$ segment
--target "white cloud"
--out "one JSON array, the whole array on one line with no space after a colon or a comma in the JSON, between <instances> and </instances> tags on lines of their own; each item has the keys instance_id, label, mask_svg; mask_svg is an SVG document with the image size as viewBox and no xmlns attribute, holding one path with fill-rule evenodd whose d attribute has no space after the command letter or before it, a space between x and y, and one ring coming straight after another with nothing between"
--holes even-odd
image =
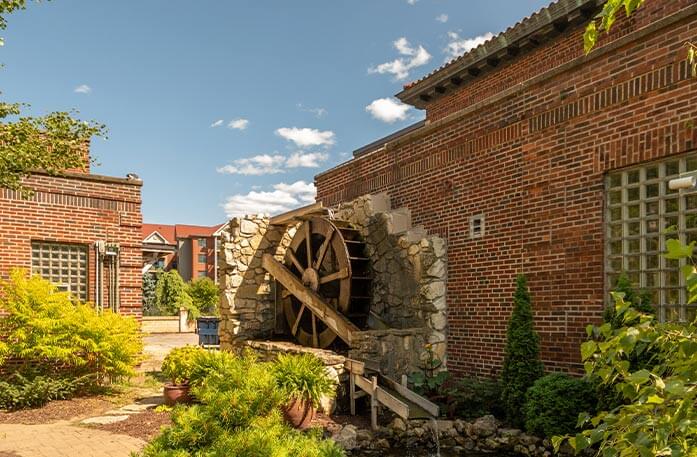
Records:
<instances>
[{"instance_id":1,"label":"white cloud","mask_svg":"<svg viewBox=\"0 0 697 457\"><path fill-rule=\"evenodd\" d=\"M228 127L232 129L241 130L246 130L249 124L249 120L243 118L239 118L229 122Z\"/></svg>"},{"instance_id":2,"label":"white cloud","mask_svg":"<svg viewBox=\"0 0 697 457\"><path fill-rule=\"evenodd\" d=\"M289 155L275 154L262 154L247 158L239 159L233 161L229 164L217 168L217 172L223 174L257 176L284 173L289 169L294 168L317 168L330 157L327 153L319 152L309 152L299 151Z\"/></svg>"},{"instance_id":3,"label":"white cloud","mask_svg":"<svg viewBox=\"0 0 697 457\"><path fill-rule=\"evenodd\" d=\"M443 13L434 18L436 19L436 21L443 23L447 23L449 19L449 17L447 14Z\"/></svg>"},{"instance_id":4,"label":"white cloud","mask_svg":"<svg viewBox=\"0 0 697 457\"><path fill-rule=\"evenodd\" d=\"M329 157L327 153L317 152L311 152L307 153L300 151L289 156L285 165L289 168L318 168L322 162L326 161Z\"/></svg>"},{"instance_id":5,"label":"white cloud","mask_svg":"<svg viewBox=\"0 0 697 457\"><path fill-rule=\"evenodd\" d=\"M223 206L228 217L238 217L250 214L257 214L261 213L276 214L285 212L295 208L313 203L316 197L316 189L313 183L307 183L304 181L298 181L290 184L282 183L274 185L272 191L253 191L246 194L239 194L228 197Z\"/></svg>"},{"instance_id":6,"label":"white cloud","mask_svg":"<svg viewBox=\"0 0 697 457\"><path fill-rule=\"evenodd\" d=\"M84 84L77 86L74 90L75 93L88 94L92 92L92 88L89 86L85 84Z\"/></svg>"},{"instance_id":7,"label":"white cloud","mask_svg":"<svg viewBox=\"0 0 697 457\"><path fill-rule=\"evenodd\" d=\"M410 106L403 103L401 101L390 98L381 98L374 101L367 106L366 106L365 110L371 114L374 118L387 123L393 123L397 121L402 121L407 118Z\"/></svg>"},{"instance_id":8,"label":"white cloud","mask_svg":"<svg viewBox=\"0 0 697 457\"><path fill-rule=\"evenodd\" d=\"M405 0L408 2L406 3L410 5L414 5L416 4L418 0Z\"/></svg>"},{"instance_id":9,"label":"white cloud","mask_svg":"<svg viewBox=\"0 0 697 457\"><path fill-rule=\"evenodd\" d=\"M316 129L304 128L295 128L297 127L288 128L284 127L276 130L276 134L289 141L291 141L301 148L316 146L329 146L335 144L335 134L331 131L321 131Z\"/></svg>"},{"instance_id":10,"label":"white cloud","mask_svg":"<svg viewBox=\"0 0 697 457\"><path fill-rule=\"evenodd\" d=\"M217 120L210 125L211 128L215 128L220 126L225 122L221 119Z\"/></svg>"},{"instance_id":11,"label":"white cloud","mask_svg":"<svg viewBox=\"0 0 697 457\"><path fill-rule=\"evenodd\" d=\"M419 46L416 48L412 47L409 42L404 36L393 42L393 45L400 55L405 56L396 59L392 61L383 63L374 67L369 68L368 72L371 74L384 74L388 73L394 75L397 80L401 80L405 79L409 76L409 72L413 69L426 64L430 61L431 56L423 46Z\"/></svg>"},{"instance_id":12,"label":"white cloud","mask_svg":"<svg viewBox=\"0 0 697 457\"><path fill-rule=\"evenodd\" d=\"M448 32L449 41L444 51L446 55L446 61L456 58L468 52L494 37L494 35L489 32L483 35L472 38L461 38L457 32Z\"/></svg>"},{"instance_id":13,"label":"white cloud","mask_svg":"<svg viewBox=\"0 0 697 457\"><path fill-rule=\"evenodd\" d=\"M234 174L256 176L283 173L284 171L284 166L287 160L285 156L277 154L273 155L263 154L247 158L234 160L231 164L217 168L218 172L224 174Z\"/></svg>"},{"instance_id":14,"label":"white cloud","mask_svg":"<svg viewBox=\"0 0 697 457\"><path fill-rule=\"evenodd\" d=\"M311 113L317 117L317 118L321 118L328 114L328 112L325 108L319 107L315 108L305 107L302 103L298 103L297 106L300 111Z\"/></svg>"}]
</instances>

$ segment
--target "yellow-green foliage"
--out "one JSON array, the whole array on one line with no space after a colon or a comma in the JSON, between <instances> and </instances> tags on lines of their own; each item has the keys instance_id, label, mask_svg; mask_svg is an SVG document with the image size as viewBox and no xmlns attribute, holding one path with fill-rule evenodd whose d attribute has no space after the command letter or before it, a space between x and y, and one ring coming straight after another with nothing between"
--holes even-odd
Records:
<instances>
[{"instance_id":1,"label":"yellow-green foliage","mask_svg":"<svg viewBox=\"0 0 697 457\"><path fill-rule=\"evenodd\" d=\"M99 313L92 306L72 302L69 294L59 291L51 283L36 276L30 277L23 270L13 270L8 281L0 282L0 308L9 315L0 320L0 340L6 343L0 347L0 365L8 358L24 360L35 369L48 369L58 366L64 367L76 374L94 374L99 383L132 375L142 351L142 342L137 320L107 311Z\"/></svg>"}]
</instances>

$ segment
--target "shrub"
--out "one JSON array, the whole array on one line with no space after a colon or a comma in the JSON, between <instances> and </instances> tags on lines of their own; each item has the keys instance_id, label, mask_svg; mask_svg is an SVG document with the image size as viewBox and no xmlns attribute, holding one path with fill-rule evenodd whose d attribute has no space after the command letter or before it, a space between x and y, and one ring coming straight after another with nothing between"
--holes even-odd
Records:
<instances>
[{"instance_id":1,"label":"shrub","mask_svg":"<svg viewBox=\"0 0 697 457\"><path fill-rule=\"evenodd\" d=\"M655 314L655 310L651 303L651 297L647 291L643 291L637 292L633 287L626 273L622 273L619 277L615 286L613 292L624 294L624 300L640 312L648 314ZM615 312L615 306L606 306L603 316L604 321L610 323L613 328L619 328L624 326L624 324Z\"/></svg>"},{"instance_id":2,"label":"shrub","mask_svg":"<svg viewBox=\"0 0 697 457\"><path fill-rule=\"evenodd\" d=\"M586 380L569 376L565 374L558 373L548 375L538 379L535 383L527 392L524 408L526 431L541 436L549 437L573 432L576 428L577 421L580 413L594 413L596 405L595 392L594 386Z\"/></svg>"},{"instance_id":3,"label":"shrub","mask_svg":"<svg viewBox=\"0 0 697 457\"><path fill-rule=\"evenodd\" d=\"M315 407L319 406L321 398L326 395L334 395L336 386L334 380L330 378L323 362L312 354L295 355L291 354L280 354L274 364L272 369L276 384L288 398L311 402Z\"/></svg>"},{"instance_id":4,"label":"shrub","mask_svg":"<svg viewBox=\"0 0 697 457\"><path fill-rule=\"evenodd\" d=\"M504 413L500 405L501 391L501 387L499 382L495 380L466 378L459 381L452 387L446 389L446 394L448 399L446 407L449 417L458 417L469 420L492 414L496 416L502 416Z\"/></svg>"},{"instance_id":5,"label":"shrub","mask_svg":"<svg viewBox=\"0 0 697 457\"><path fill-rule=\"evenodd\" d=\"M175 385L180 385L189 383L197 362L198 355L206 350L196 346L185 346L172 349L167 355L163 361L161 369L163 375Z\"/></svg>"},{"instance_id":6,"label":"shrub","mask_svg":"<svg viewBox=\"0 0 697 457\"><path fill-rule=\"evenodd\" d=\"M51 283L36 276L29 277L22 270L13 270L10 275L10 281L0 282L0 309L8 315L0 320L0 340L6 343L0 349L0 366L6 358L24 361L24 365L19 371L39 369L39 374L53 372L59 367L61 372L68 372L77 377L93 373L95 382L102 383L133 375L142 351L142 342L138 324L135 319L118 315L110 311L99 312L87 305L72 302L68 293L60 292Z\"/></svg>"},{"instance_id":7,"label":"shrub","mask_svg":"<svg viewBox=\"0 0 697 457\"><path fill-rule=\"evenodd\" d=\"M176 270L171 270L161 274L158 279L155 294L155 304L160 314L169 315L176 315L182 308L190 310L190 314L190 318L195 319L191 315L192 314L193 304L191 297L188 292L188 287L184 281Z\"/></svg>"},{"instance_id":8,"label":"shrub","mask_svg":"<svg viewBox=\"0 0 697 457\"><path fill-rule=\"evenodd\" d=\"M188 291L192 299L193 305L202 315L216 315L218 312L218 307L220 296L220 292L218 286L208 277L191 280Z\"/></svg>"},{"instance_id":9,"label":"shrub","mask_svg":"<svg viewBox=\"0 0 697 457\"><path fill-rule=\"evenodd\" d=\"M67 399L84 390L94 381L90 375L78 378L64 378L37 376L30 379L15 372L8 381L0 381L0 409L12 410L42 406L52 400L60 400Z\"/></svg>"},{"instance_id":10,"label":"shrub","mask_svg":"<svg viewBox=\"0 0 697 457\"><path fill-rule=\"evenodd\" d=\"M539 357L539 338L533 327L533 317L531 307L531 300L525 276L521 275L517 279L516 290L514 296L514 308L508 324L506 348L501 380L502 386L502 405L505 410L507 419L511 424L519 427L523 425L524 419L522 412L526 393L535 381L543 375L543 367Z\"/></svg>"},{"instance_id":11,"label":"shrub","mask_svg":"<svg viewBox=\"0 0 697 457\"><path fill-rule=\"evenodd\" d=\"M142 292L143 296L142 300L143 306L143 315L150 316L159 314L156 301L157 273L149 272L142 275Z\"/></svg>"}]
</instances>

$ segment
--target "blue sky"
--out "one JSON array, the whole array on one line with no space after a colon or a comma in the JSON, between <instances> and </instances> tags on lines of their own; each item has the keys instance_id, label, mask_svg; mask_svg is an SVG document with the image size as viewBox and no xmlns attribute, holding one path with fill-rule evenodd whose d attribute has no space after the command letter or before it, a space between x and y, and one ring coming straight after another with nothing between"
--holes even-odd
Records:
<instances>
[{"instance_id":1,"label":"blue sky","mask_svg":"<svg viewBox=\"0 0 697 457\"><path fill-rule=\"evenodd\" d=\"M134 171L144 180L143 209L145 222L213 225L239 212L276 212L311 201L313 175L349 159L352 150L421 119L424 113L399 105L393 97L405 82L417 79L443 63L448 56L461 53L491 33L497 33L547 4L548 0L276 0L198 0L59 0L29 5L28 10L11 15L1 56L0 86L6 101L30 102L32 113L77 109L81 118L98 120L109 127L109 140L94 140L91 151L99 163L92 172L119 177Z\"/></svg>"}]
</instances>

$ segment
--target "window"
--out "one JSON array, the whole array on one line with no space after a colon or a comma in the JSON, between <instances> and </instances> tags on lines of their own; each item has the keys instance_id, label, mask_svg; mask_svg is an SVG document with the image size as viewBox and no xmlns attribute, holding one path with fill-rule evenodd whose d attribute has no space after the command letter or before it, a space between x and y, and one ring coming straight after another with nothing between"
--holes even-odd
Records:
<instances>
[{"instance_id":1,"label":"window","mask_svg":"<svg viewBox=\"0 0 697 457\"><path fill-rule=\"evenodd\" d=\"M87 301L87 247L82 245L76 245L45 242L32 242L31 246L32 252L32 274L36 274L54 283L62 290L71 292L76 297L83 301Z\"/></svg>"},{"instance_id":2,"label":"window","mask_svg":"<svg viewBox=\"0 0 697 457\"><path fill-rule=\"evenodd\" d=\"M199 238L198 241L198 246L202 248L206 248L207 246L207 239L203 238Z\"/></svg>"},{"instance_id":3,"label":"window","mask_svg":"<svg viewBox=\"0 0 697 457\"><path fill-rule=\"evenodd\" d=\"M484 236L485 230L485 222L484 215L478 215L470 217L469 224L470 234L470 238L479 238Z\"/></svg>"},{"instance_id":4,"label":"window","mask_svg":"<svg viewBox=\"0 0 697 457\"><path fill-rule=\"evenodd\" d=\"M667 182L678 177L683 173L697 171L697 154L681 157L609 174L606 181L607 196L606 201L606 284L609 291L613 288L620 274L624 271L636 288L643 289L649 293L662 321L690 321L695 318L696 306L686 306L687 300L684 279L679 269L686 262L664 259L666 239L677 238L686 243L697 240L697 191L670 191ZM671 227L675 227L676 231L666 231Z\"/></svg>"},{"instance_id":5,"label":"window","mask_svg":"<svg viewBox=\"0 0 697 457\"><path fill-rule=\"evenodd\" d=\"M198 259L199 263L205 264L206 262L207 264L207 255L205 254L199 254Z\"/></svg>"},{"instance_id":6,"label":"window","mask_svg":"<svg viewBox=\"0 0 697 457\"><path fill-rule=\"evenodd\" d=\"M198 271L198 276L199 278L203 277L207 277L208 274L207 273L205 270L201 270L203 271Z\"/></svg>"}]
</instances>

